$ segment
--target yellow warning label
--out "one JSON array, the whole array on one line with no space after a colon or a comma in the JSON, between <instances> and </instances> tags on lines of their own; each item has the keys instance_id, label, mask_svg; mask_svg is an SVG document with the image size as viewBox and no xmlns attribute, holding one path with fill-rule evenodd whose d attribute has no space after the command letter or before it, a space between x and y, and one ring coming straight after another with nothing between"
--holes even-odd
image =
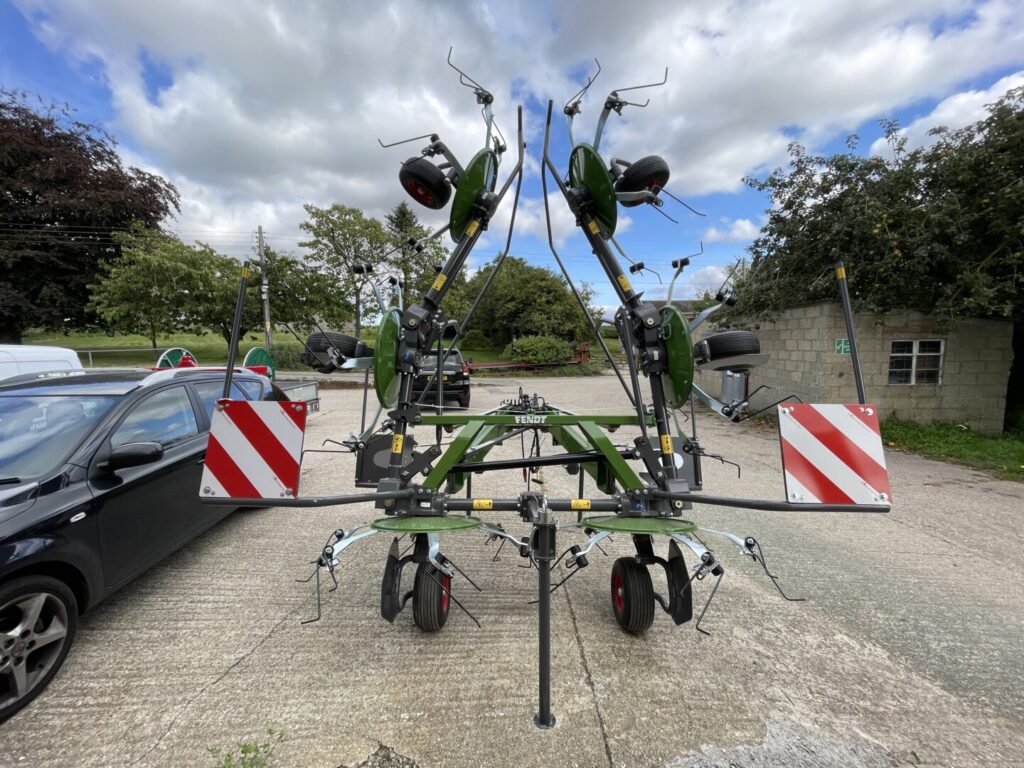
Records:
<instances>
[{"instance_id":1,"label":"yellow warning label","mask_svg":"<svg viewBox=\"0 0 1024 768\"><path fill-rule=\"evenodd\" d=\"M599 224L596 219L591 219L588 223L588 228L591 233L595 235L599 234L600 230Z\"/></svg>"},{"instance_id":2,"label":"yellow warning label","mask_svg":"<svg viewBox=\"0 0 1024 768\"><path fill-rule=\"evenodd\" d=\"M570 499L571 510L591 510L591 500L587 499Z\"/></svg>"},{"instance_id":3,"label":"yellow warning label","mask_svg":"<svg viewBox=\"0 0 1024 768\"><path fill-rule=\"evenodd\" d=\"M480 225L480 221L475 219L470 221L466 228L465 233L466 236L474 236L479 229Z\"/></svg>"},{"instance_id":4,"label":"yellow warning label","mask_svg":"<svg viewBox=\"0 0 1024 768\"><path fill-rule=\"evenodd\" d=\"M489 510L493 509L493 499L473 499L473 510Z\"/></svg>"},{"instance_id":5,"label":"yellow warning label","mask_svg":"<svg viewBox=\"0 0 1024 768\"><path fill-rule=\"evenodd\" d=\"M836 268L836 272L838 279L845 280L846 276L845 267L841 266Z\"/></svg>"},{"instance_id":6,"label":"yellow warning label","mask_svg":"<svg viewBox=\"0 0 1024 768\"><path fill-rule=\"evenodd\" d=\"M667 455L672 453L673 451L672 439L670 435L662 435L660 439L661 439L661 443L662 453Z\"/></svg>"},{"instance_id":7,"label":"yellow warning label","mask_svg":"<svg viewBox=\"0 0 1024 768\"><path fill-rule=\"evenodd\" d=\"M251 275L251 270L247 266L243 266L241 273L242 278L248 279Z\"/></svg>"},{"instance_id":8,"label":"yellow warning label","mask_svg":"<svg viewBox=\"0 0 1024 768\"><path fill-rule=\"evenodd\" d=\"M438 275L433 284L431 288L435 291L440 291L443 287L447 281L447 276L443 273Z\"/></svg>"},{"instance_id":9,"label":"yellow warning label","mask_svg":"<svg viewBox=\"0 0 1024 768\"><path fill-rule=\"evenodd\" d=\"M391 452L394 454L398 454L402 453L404 445L404 436L399 434L395 434L392 439L392 443Z\"/></svg>"},{"instance_id":10,"label":"yellow warning label","mask_svg":"<svg viewBox=\"0 0 1024 768\"><path fill-rule=\"evenodd\" d=\"M624 274L621 274L617 277L617 281L624 292L631 292L632 288L631 284L629 280Z\"/></svg>"}]
</instances>

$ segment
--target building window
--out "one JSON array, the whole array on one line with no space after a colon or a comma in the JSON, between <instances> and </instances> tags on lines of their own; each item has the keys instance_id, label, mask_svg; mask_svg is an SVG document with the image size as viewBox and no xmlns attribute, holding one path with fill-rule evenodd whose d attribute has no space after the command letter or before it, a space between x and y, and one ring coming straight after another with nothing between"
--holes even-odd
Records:
<instances>
[{"instance_id":1,"label":"building window","mask_svg":"<svg viewBox=\"0 0 1024 768\"><path fill-rule=\"evenodd\" d=\"M899 340L891 342L888 384L940 384L944 344L943 340Z\"/></svg>"}]
</instances>

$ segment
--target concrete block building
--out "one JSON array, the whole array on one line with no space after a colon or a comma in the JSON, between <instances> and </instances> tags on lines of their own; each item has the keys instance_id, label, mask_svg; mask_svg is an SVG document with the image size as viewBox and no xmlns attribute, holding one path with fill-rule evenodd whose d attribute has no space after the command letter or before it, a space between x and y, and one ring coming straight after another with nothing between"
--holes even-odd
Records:
<instances>
[{"instance_id":1,"label":"concrete block building","mask_svg":"<svg viewBox=\"0 0 1024 768\"><path fill-rule=\"evenodd\" d=\"M978 431L996 433L1003 429L1009 373L1013 358L1012 342L1013 326L1011 321L968 318L944 329L921 313L902 309L883 315L855 314L855 327L867 399L877 405L883 418L890 416L921 423L953 421ZM751 405L764 404L788 394L796 394L806 402L856 403L857 396L843 313L839 304L815 303L791 307L774 321L756 327L763 351L771 354L768 364L749 372L748 392L763 384L773 389L756 397Z\"/></svg>"}]
</instances>

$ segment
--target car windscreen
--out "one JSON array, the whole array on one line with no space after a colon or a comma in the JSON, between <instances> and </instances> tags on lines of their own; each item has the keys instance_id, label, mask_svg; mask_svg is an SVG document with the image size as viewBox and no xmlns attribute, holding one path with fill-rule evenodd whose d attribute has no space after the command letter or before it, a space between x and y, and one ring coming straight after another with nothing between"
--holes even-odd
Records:
<instances>
[{"instance_id":1,"label":"car windscreen","mask_svg":"<svg viewBox=\"0 0 1024 768\"><path fill-rule=\"evenodd\" d=\"M444 369L449 370L457 370L461 368L462 364L462 358L458 351L453 350L445 360ZM436 371L438 363L438 355L436 354L427 354L423 356L422 371L428 374L432 371Z\"/></svg>"},{"instance_id":2,"label":"car windscreen","mask_svg":"<svg viewBox=\"0 0 1024 768\"><path fill-rule=\"evenodd\" d=\"M0 479L38 477L58 467L121 398L113 395L33 396L18 395L14 396L0 396Z\"/></svg>"}]
</instances>

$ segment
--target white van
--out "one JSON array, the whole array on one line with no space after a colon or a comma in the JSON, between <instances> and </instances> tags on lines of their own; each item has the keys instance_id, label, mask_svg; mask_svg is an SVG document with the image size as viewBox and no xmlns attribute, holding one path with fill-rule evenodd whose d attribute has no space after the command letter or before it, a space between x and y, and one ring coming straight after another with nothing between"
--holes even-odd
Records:
<instances>
[{"instance_id":1,"label":"white van","mask_svg":"<svg viewBox=\"0 0 1024 768\"><path fill-rule=\"evenodd\" d=\"M0 380L25 373L62 370L83 369L76 353L71 349L47 346L21 345L0 345Z\"/></svg>"}]
</instances>

